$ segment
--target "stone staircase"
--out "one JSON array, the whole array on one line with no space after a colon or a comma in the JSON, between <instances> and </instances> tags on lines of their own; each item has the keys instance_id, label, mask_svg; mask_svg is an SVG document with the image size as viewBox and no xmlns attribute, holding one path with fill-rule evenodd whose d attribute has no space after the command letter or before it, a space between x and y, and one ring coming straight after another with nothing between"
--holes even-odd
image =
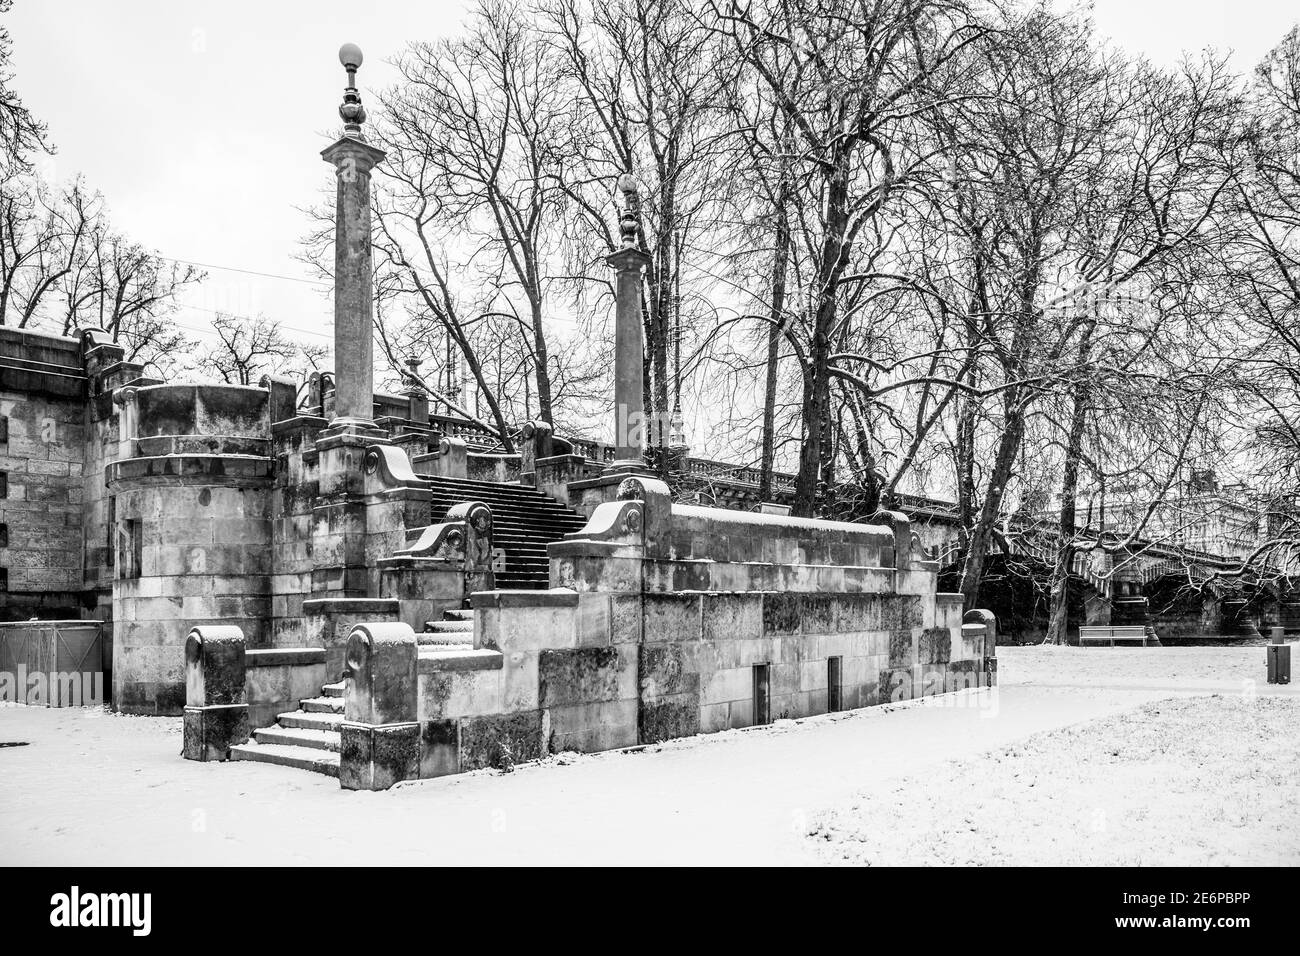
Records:
<instances>
[{"instance_id":1,"label":"stone staircase","mask_svg":"<svg viewBox=\"0 0 1300 956\"><path fill-rule=\"evenodd\" d=\"M433 653L443 650L462 649L473 645L473 619L474 611L470 609L444 610L443 620L426 622L422 633L417 635L421 653Z\"/></svg>"},{"instance_id":2,"label":"stone staircase","mask_svg":"<svg viewBox=\"0 0 1300 956\"><path fill-rule=\"evenodd\" d=\"M254 731L252 742L231 747L231 759L268 763L312 771L335 777L339 774L340 726L344 717L344 681L324 685L320 697L301 699L299 710L278 715L276 725ZM473 646L473 610L445 610L443 620L426 622L424 631L417 636L421 657L464 652Z\"/></svg>"},{"instance_id":3,"label":"stone staircase","mask_svg":"<svg viewBox=\"0 0 1300 956\"><path fill-rule=\"evenodd\" d=\"M433 476L427 478L432 493L430 522L435 524L444 520L448 509L454 504L470 501L483 501L493 512L493 547L504 550L505 568L494 577L498 589L545 589L549 583L549 565L546 548L548 544L562 539L566 534L581 530L586 522L584 518L544 494L527 486Z\"/></svg>"},{"instance_id":4,"label":"stone staircase","mask_svg":"<svg viewBox=\"0 0 1300 956\"><path fill-rule=\"evenodd\" d=\"M321 696L302 700L298 711L280 714L275 726L254 730L252 742L231 747L230 759L269 763L313 771L335 777L339 775L339 754L341 739L339 728L344 716L344 685L341 681L323 686Z\"/></svg>"},{"instance_id":5,"label":"stone staircase","mask_svg":"<svg viewBox=\"0 0 1300 956\"><path fill-rule=\"evenodd\" d=\"M549 565L546 546L585 526L585 519L547 496L525 486L429 476L431 499L431 523L442 522L450 506L467 501L483 501L493 512L493 546L505 552L505 568L494 576L497 589L545 589L549 583ZM280 714L274 726L255 730L251 741L231 748L231 760L262 762L339 776L340 726L344 717L344 682L324 685L320 696L302 700L298 711ZM420 657L473 654L473 609L445 610L442 620L428 621L418 637Z\"/></svg>"}]
</instances>

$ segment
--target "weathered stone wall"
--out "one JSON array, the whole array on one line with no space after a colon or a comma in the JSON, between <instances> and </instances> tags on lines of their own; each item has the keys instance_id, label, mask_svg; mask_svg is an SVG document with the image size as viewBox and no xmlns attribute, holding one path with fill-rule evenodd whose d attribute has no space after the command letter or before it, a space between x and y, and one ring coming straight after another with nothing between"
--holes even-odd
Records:
<instances>
[{"instance_id":1,"label":"weathered stone wall","mask_svg":"<svg viewBox=\"0 0 1300 956\"><path fill-rule=\"evenodd\" d=\"M120 389L114 399L123 406L119 456L106 467L106 478L116 517L116 548L113 596L116 615L113 678L115 707L126 712L179 714L184 705L184 640L191 627L210 624L239 626L251 648L270 646L272 538L270 516L271 475L268 392L254 387L181 385Z\"/></svg>"},{"instance_id":2,"label":"weathered stone wall","mask_svg":"<svg viewBox=\"0 0 1300 956\"><path fill-rule=\"evenodd\" d=\"M961 595L935 593L938 565L924 557L903 515L883 514L877 526L767 517L669 503L666 487L650 479L633 479L620 493L622 500L599 504L581 535L550 547L553 589L545 592L497 591L475 594L475 649L419 657L416 722L421 726L420 775L472 769L566 750L598 751L982 686L995 679L992 643L983 628L963 629Z\"/></svg>"},{"instance_id":3,"label":"weathered stone wall","mask_svg":"<svg viewBox=\"0 0 1300 956\"><path fill-rule=\"evenodd\" d=\"M86 409L86 382L77 341L6 328L0 330L0 526L0 620L22 620L30 618L78 618L93 600L84 593L82 566L82 504L87 432Z\"/></svg>"},{"instance_id":4,"label":"weathered stone wall","mask_svg":"<svg viewBox=\"0 0 1300 956\"><path fill-rule=\"evenodd\" d=\"M269 517L272 532L271 569L272 610L270 632L273 645L279 647L308 646L311 642L303 626L303 602L311 597L314 562L313 552L314 502L319 490L319 458L314 449L315 436L327 425L324 418L301 416L275 423L272 427L275 474L269 501Z\"/></svg>"}]
</instances>

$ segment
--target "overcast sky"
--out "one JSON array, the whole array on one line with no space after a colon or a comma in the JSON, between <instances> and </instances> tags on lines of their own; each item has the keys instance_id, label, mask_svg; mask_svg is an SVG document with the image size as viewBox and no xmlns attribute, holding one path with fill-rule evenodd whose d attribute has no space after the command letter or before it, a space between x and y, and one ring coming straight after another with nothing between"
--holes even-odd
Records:
<instances>
[{"instance_id":1,"label":"overcast sky","mask_svg":"<svg viewBox=\"0 0 1300 956\"><path fill-rule=\"evenodd\" d=\"M331 305L309 278L292 256L307 224L296 208L312 203L333 174L317 155L339 131L336 110L345 77L335 55L342 41L357 42L367 57L361 73L362 87L387 85L393 75L384 62L411 39L432 40L455 30L466 5L456 0L289 2L285 0L17 0L8 20L14 44L15 85L29 106L48 123L58 154L45 168L57 181L83 172L90 186L104 192L119 228L167 257L288 277L274 280L211 267L203 289L186 300L180 323L198 330L219 310L246 315L262 312L299 331L306 341L328 342ZM1300 6L1276 0L1096 0L1095 17L1101 31L1119 46L1161 63L1173 63L1184 49L1232 48L1239 69L1249 69L1300 16Z\"/></svg>"}]
</instances>

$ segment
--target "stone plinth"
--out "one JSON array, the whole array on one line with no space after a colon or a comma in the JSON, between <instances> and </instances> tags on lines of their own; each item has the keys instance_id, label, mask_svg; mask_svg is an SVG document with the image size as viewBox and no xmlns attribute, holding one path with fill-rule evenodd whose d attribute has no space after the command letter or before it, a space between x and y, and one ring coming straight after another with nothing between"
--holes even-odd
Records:
<instances>
[{"instance_id":1,"label":"stone plinth","mask_svg":"<svg viewBox=\"0 0 1300 956\"><path fill-rule=\"evenodd\" d=\"M416 722L418 706L417 640L411 628L403 623L357 624L348 638L346 667L345 720L341 728L340 783L346 789L383 790L402 780L418 778L420 770L420 725Z\"/></svg>"},{"instance_id":2,"label":"stone plinth","mask_svg":"<svg viewBox=\"0 0 1300 956\"><path fill-rule=\"evenodd\" d=\"M206 626L192 628L185 643L185 675L186 703L184 708L183 745L182 755L187 759L205 761L221 761L228 758L230 747L247 742L249 735L249 712L246 695L245 643L242 631L234 626Z\"/></svg>"}]
</instances>

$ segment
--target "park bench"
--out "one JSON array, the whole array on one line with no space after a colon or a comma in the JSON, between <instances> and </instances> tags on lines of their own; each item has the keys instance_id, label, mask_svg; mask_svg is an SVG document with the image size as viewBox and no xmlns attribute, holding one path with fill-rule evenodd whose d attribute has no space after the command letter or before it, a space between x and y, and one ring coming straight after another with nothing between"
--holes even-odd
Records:
<instances>
[{"instance_id":1,"label":"park bench","mask_svg":"<svg viewBox=\"0 0 1300 956\"><path fill-rule=\"evenodd\" d=\"M1107 644L1114 647L1117 642L1127 642L1145 645L1147 638L1147 629L1139 624L1129 626L1081 626L1079 630L1079 645L1084 646L1090 644Z\"/></svg>"}]
</instances>

